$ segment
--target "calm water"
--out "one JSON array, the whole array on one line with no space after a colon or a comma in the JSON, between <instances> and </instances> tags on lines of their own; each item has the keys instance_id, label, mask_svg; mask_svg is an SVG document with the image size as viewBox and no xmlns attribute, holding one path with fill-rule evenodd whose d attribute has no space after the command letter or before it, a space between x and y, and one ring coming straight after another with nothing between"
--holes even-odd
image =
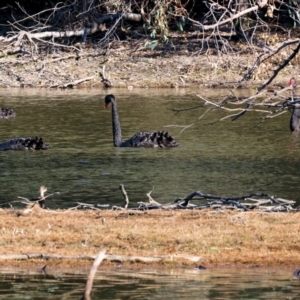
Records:
<instances>
[{"instance_id":1,"label":"calm water","mask_svg":"<svg viewBox=\"0 0 300 300\"><path fill-rule=\"evenodd\" d=\"M292 276L293 270L287 269L280 270L276 269L213 269L201 270L186 269L164 270L110 270L102 271L101 266L95 278L91 295L93 299L209 299L290 299L299 299L300 289L300 280ZM86 275L80 274L42 274L32 271L31 272L17 273L9 272L5 274L0 274L0 299L80 299L83 293L86 279Z\"/></svg>"},{"instance_id":2,"label":"calm water","mask_svg":"<svg viewBox=\"0 0 300 300\"><path fill-rule=\"evenodd\" d=\"M181 133L181 127L163 127L167 125L187 125L194 122L206 111L207 107L175 114L171 109L192 107L201 103L193 92L200 92L213 98L218 99L229 91L215 90L206 91L200 90L161 90L108 90L116 95L124 139L128 138L138 131L163 129L171 131L181 145L177 148L169 149L148 149L114 148L112 142L111 111L103 109L103 99L107 92L102 90L40 91L32 90L1 90L0 105L14 108L18 116L13 120L0 120L0 141L19 136L42 136L51 146L50 151L36 152L0 152L0 203L16 200L18 196L29 197L36 196L40 185L46 185L51 192L59 191L60 195L53 196L46 204L51 208L72 207L79 201L88 203L113 204L122 204L123 199L118 188L120 184L124 184L132 205L139 201L148 201L146 194L154 187L153 198L159 202L165 203L186 195L196 190L204 192L225 195L237 195L255 191L263 192L295 200L299 200L300 137L292 137L289 128L289 113L267 121L257 126L260 121L257 114L249 113L235 122L228 120L211 125L215 121L224 116L224 112L214 111L210 112L188 129Z\"/></svg>"},{"instance_id":3,"label":"calm water","mask_svg":"<svg viewBox=\"0 0 300 300\"><path fill-rule=\"evenodd\" d=\"M52 197L46 204L51 208L73 207L76 202L122 204L123 200L118 187L124 183L132 205L139 201L147 201L146 193L154 187L153 198L163 204L198 190L208 193L227 195L237 195L255 191L265 192L285 198L299 200L300 137L292 137L289 128L289 113L256 126L259 122L258 115L249 113L235 123L229 120L210 125L225 114L218 111L210 112L182 133L180 127L165 128L166 125L187 125L193 123L208 107L175 114L170 109L192 107L200 103L191 90L135 90L131 91L109 90L117 96L120 117L124 138L128 138L138 131L165 129L171 131L181 145L176 149L117 149L112 146L111 112L103 109L103 98L107 92L100 90L61 91L1 90L0 106L10 106L18 113L15 120L0 120L0 141L13 137L38 135L51 145L51 150L40 152L0 152L0 203L16 200L18 196L29 197L36 196L40 185L47 185L51 192L60 191L59 195ZM232 270L214 269L205 271L186 269L168 271L148 270L120 270L98 271L92 294L92 299L290 299L298 299L300 292L299 281L292 276L293 270L239 269ZM0 299L79 299L84 287L86 274L42 274L38 272L12 272L2 269L0 275ZM228 91L214 90L200 92L218 99Z\"/></svg>"}]
</instances>

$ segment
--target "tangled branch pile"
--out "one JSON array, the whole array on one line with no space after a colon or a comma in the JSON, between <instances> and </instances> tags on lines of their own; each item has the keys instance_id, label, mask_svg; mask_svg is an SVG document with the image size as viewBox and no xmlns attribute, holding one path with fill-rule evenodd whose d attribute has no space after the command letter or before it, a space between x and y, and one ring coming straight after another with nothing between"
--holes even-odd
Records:
<instances>
[{"instance_id":1,"label":"tangled branch pile","mask_svg":"<svg viewBox=\"0 0 300 300\"><path fill-rule=\"evenodd\" d=\"M78 42L92 43L102 47L109 47L109 43L113 40L120 40L127 38L139 39L143 37L149 38L148 47L153 48L161 41L168 41L172 32L196 32L202 43L197 51L205 51L210 48L225 52L235 50L229 44L230 39L241 39L247 43L249 47L258 47L268 49L268 41L264 42L259 39L259 34L263 33L269 37L269 32L286 32L288 28L298 27L300 23L299 12L299 3L295 1L265 0L238 0L230 1L226 0L210 1L181 0L162 0L158 1L144 0L138 0L133 2L111 1L78 0L61 2L57 0L49 2L32 1L8 1L0 8L3 13L0 21L3 25L0 34L2 41L13 43L17 46L22 45L24 51L30 52L34 51L38 54L41 49L47 52L53 51L58 45L79 50ZM39 46L42 41L43 47Z\"/></svg>"}]
</instances>

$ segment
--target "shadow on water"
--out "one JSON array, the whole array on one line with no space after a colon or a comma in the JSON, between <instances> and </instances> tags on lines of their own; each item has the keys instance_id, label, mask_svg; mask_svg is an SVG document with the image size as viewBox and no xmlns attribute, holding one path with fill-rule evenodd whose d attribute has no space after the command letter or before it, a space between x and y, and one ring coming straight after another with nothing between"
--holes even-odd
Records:
<instances>
[{"instance_id":1,"label":"shadow on water","mask_svg":"<svg viewBox=\"0 0 300 300\"><path fill-rule=\"evenodd\" d=\"M187 125L193 123L208 109L204 106L198 109L175 114L171 109L191 107L201 103L194 93L200 90L122 90L108 90L117 97L123 136L127 139L139 131L169 130L181 145L172 149L148 149L114 148L112 143L111 112L103 108L103 98L109 92L101 90L73 90L69 91L3 90L0 99L0 106L11 106L17 113L15 120L0 120L0 141L19 136L42 136L51 146L50 151L36 152L0 152L0 203L16 200L16 196L31 197L36 195L40 185L47 185L50 192L58 191L62 193L52 198L46 204L51 208L73 207L76 202L122 204L123 199L118 188L120 184L124 184L132 205L139 201L148 201L146 194L154 187L152 197L159 202L165 203L184 196L196 190L208 193L226 195L238 195L254 191L267 193L294 200L298 200L300 137L292 137L289 128L289 113L260 124L259 115L248 113L234 123L228 120L210 125L226 114L217 110L208 113L191 127L180 133L182 126L163 127L167 125ZM214 89L200 92L217 100L228 91Z\"/></svg>"},{"instance_id":2,"label":"shadow on water","mask_svg":"<svg viewBox=\"0 0 300 300\"><path fill-rule=\"evenodd\" d=\"M300 293L299 280L292 275L292 270L286 269L208 269L204 270L190 269L155 270L147 269L135 271L122 269L112 270L104 270L100 268L95 278L91 298L96 299L298 299ZM86 279L86 275L65 273L42 274L34 272L15 273L6 271L6 275L0 273L0 299L80 299L83 293Z\"/></svg>"}]
</instances>

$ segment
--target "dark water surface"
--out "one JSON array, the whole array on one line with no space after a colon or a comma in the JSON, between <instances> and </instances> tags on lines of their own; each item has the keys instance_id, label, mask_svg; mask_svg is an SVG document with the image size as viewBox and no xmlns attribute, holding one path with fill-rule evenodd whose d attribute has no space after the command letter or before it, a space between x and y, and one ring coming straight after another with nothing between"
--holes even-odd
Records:
<instances>
[{"instance_id":1,"label":"dark water surface","mask_svg":"<svg viewBox=\"0 0 300 300\"><path fill-rule=\"evenodd\" d=\"M191 269L157 270L104 270L100 269L95 278L91 295L92 299L211 299L280 299L299 299L300 291L300 280L292 276L293 270L287 269L280 270L276 269L219 269L195 270ZM20 273L8 272L0 275L0 299L80 299L83 293L86 279L86 275L65 273L55 274L43 274L32 271Z\"/></svg>"},{"instance_id":2,"label":"dark water surface","mask_svg":"<svg viewBox=\"0 0 300 300\"><path fill-rule=\"evenodd\" d=\"M180 144L179 148L167 149L148 149L114 148L112 142L111 111L103 109L103 100L108 91L92 90L51 91L45 90L1 90L0 105L12 107L17 113L15 120L0 120L0 142L13 137L40 136L52 146L49 151L24 152L20 151L0 152L0 203L15 200L17 196L31 197L36 195L41 184L48 186L51 192L57 191L61 192L46 203L49 208L74 207L76 202L122 204L123 199L118 186L124 184L132 205L139 201L148 201L146 194L154 187L152 197L159 202L165 203L186 195L196 190L208 193L224 195L238 195L250 192L264 192L284 198L299 200L300 159L300 137L292 136L289 130L289 113L259 124L259 114L248 113L233 123L229 119L210 125L226 114L222 112L211 111L189 128L181 133L182 127L163 127L167 125L187 125L193 123L207 110L207 106L176 114L170 109L191 107L202 103L193 93L201 93L217 100L229 91L225 90L134 90L108 90L116 95L124 139L139 131L170 130Z\"/></svg>"}]
</instances>

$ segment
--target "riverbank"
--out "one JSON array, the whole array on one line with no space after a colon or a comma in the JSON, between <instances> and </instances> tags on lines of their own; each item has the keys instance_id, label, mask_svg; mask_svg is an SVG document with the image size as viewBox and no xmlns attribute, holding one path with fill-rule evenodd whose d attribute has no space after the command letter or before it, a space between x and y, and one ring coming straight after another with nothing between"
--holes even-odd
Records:
<instances>
[{"instance_id":1,"label":"riverbank","mask_svg":"<svg viewBox=\"0 0 300 300\"><path fill-rule=\"evenodd\" d=\"M198 211L160 211L156 210L141 213L131 214L121 211L81 211L59 210L54 211L37 209L32 212L18 217L15 211L9 210L1 210L0 226L1 230L0 241L0 259L3 266L17 267L40 266L46 265L50 267L66 269L91 265L92 258L104 247L112 259L105 260L103 264L108 265L120 263L124 265L149 264L159 266L189 266L194 267L199 265L210 266L295 266L300 265L299 236L299 218L298 213L273 213L221 211L206 210ZM24 255L29 258L14 259L13 255ZM132 259L133 256L146 257L148 262L142 259Z\"/></svg>"},{"instance_id":2,"label":"riverbank","mask_svg":"<svg viewBox=\"0 0 300 300\"><path fill-rule=\"evenodd\" d=\"M255 64L256 56L246 51L243 55L239 54L228 55L224 54L214 55L209 52L199 55L195 51L198 38L191 36L189 41L173 37L173 42L169 44L164 44L152 50L145 46L146 42L142 40L133 44L129 41L112 43L109 52L90 45L81 45L81 52L56 52L52 54L44 53L43 57L35 57L25 53L21 54L19 49L4 50L0 58L0 87L7 88L16 87L27 88L70 88L111 86L115 88L173 88L204 87L235 87ZM284 54L261 64L248 81L243 81L242 87L255 88L263 83L272 75L280 60L286 59L288 53ZM298 64L297 59L296 62L287 66L280 72L272 83L286 85L291 76L297 76L296 71ZM104 76L106 82L101 82L100 71Z\"/></svg>"}]
</instances>

